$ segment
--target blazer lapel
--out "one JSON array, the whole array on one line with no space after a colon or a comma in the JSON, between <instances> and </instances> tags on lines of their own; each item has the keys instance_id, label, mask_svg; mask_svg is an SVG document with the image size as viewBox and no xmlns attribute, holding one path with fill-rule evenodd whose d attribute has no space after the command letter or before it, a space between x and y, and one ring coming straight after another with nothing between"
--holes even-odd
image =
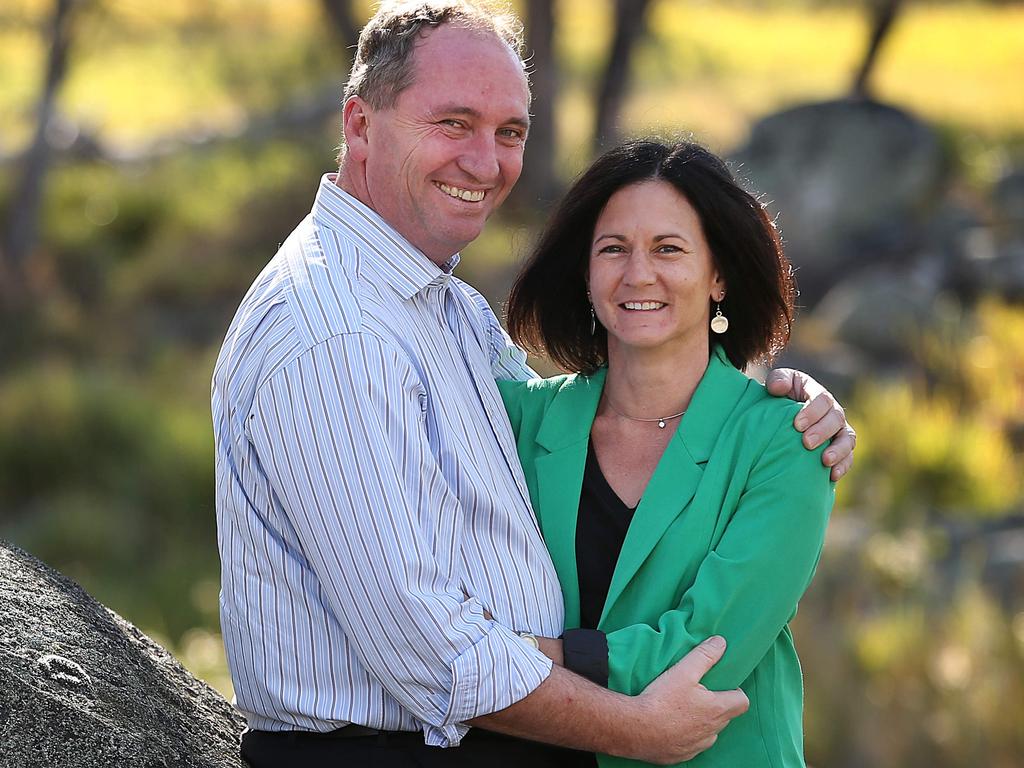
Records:
<instances>
[{"instance_id":1,"label":"blazer lapel","mask_svg":"<svg viewBox=\"0 0 1024 768\"><path fill-rule=\"evenodd\" d=\"M576 533L578 510L590 431L604 384L605 370L601 369L591 377L577 376L569 378L553 399L538 430L536 442L548 451L535 459L538 495L536 511L542 532L561 584L565 603L565 628L577 628L580 620L579 592L576 556Z\"/></svg>"},{"instance_id":2,"label":"blazer lapel","mask_svg":"<svg viewBox=\"0 0 1024 768\"><path fill-rule=\"evenodd\" d=\"M707 368L673 437L669 442L635 512L614 571L601 619L602 625L614 604L660 540L669 526L685 511L696 491L703 476L703 468L710 456L718 436L751 380L732 366L721 347L715 347ZM707 514L695 514L685 521L687 540L698 542L709 535L715 518L709 510Z\"/></svg>"}]
</instances>

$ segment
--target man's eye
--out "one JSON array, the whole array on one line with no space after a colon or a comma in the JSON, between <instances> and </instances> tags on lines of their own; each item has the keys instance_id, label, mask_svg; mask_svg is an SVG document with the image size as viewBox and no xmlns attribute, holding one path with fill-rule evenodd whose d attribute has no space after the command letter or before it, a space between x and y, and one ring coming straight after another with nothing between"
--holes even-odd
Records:
<instances>
[{"instance_id":1,"label":"man's eye","mask_svg":"<svg viewBox=\"0 0 1024 768\"><path fill-rule=\"evenodd\" d=\"M463 122L459 120L455 119L446 119L441 121L440 120L441 124L451 127L458 128L464 128L465 126Z\"/></svg>"},{"instance_id":2,"label":"man's eye","mask_svg":"<svg viewBox=\"0 0 1024 768\"><path fill-rule=\"evenodd\" d=\"M510 129L503 129L499 131L499 135L503 138L518 142L525 141L525 133L521 130L509 128Z\"/></svg>"}]
</instances>

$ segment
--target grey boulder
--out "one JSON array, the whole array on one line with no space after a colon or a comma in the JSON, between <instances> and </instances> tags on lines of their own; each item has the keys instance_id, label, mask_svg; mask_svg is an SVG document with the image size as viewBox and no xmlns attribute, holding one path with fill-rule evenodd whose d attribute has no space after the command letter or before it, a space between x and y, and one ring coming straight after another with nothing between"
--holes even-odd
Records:
<instances>
[{"instance_id":1,"label":"grey boulder","mask_svg":"<svg viewBox=\"0 0 1024 768\"><path fill-rule=\"evenodd\" d=\"M190 674L165 650L120 616L102 606L77 584L16 547L0 541L0 768L72 768L130 766L137 768L243 768L237 749L244 721L223 697Z\"/></svg>"}]
</instances>

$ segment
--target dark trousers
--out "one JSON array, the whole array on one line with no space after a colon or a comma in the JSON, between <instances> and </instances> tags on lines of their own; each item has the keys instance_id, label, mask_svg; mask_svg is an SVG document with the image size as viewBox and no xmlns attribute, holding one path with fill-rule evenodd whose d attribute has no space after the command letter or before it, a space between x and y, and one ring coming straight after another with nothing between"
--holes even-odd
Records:
<instances>
[{"instance_id":1,"label":"dark trousers","mask_svg":"<svg viewBox=\"0 0 1024 768\"><path fill-rule=\"evenodd\" d=\"M384 768L526 768L594 768L597 762L592 754L553 747L473 728L458 747L444 749L424 745L422 733L386 733L357 737L301 732L277 732L247 731L242 738L241 755L252 768L345 768L351 767Z\"/></svg>"}]
</instances>

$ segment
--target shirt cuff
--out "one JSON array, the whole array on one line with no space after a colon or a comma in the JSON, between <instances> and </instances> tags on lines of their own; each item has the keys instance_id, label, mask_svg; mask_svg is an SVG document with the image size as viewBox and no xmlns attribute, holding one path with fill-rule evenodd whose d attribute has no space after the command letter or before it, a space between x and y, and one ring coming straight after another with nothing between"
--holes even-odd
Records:
<instances>
[{"instance_id":1,"label":"shirt cuff","mask_svg":"<svg viewBox=\"0 0 1024 768\"><path fill-rule=\"evenodd\" d=\"M603 687L608 687L609 676L608 645L606 633L595 629L570 629L565 632L562 638L562 647L565 668Z\"/></svg>"},{"instance_id":2,"label":"shirt cuff","mask_svg":"<svg viewBox=\"0 0 1024 768\"><path fill-rule=\"evenodd\" d=\"M476 643L456 658L452 666L452 685L446 721L439 727L426 729L426 743L438 746L456 746L467 730L464 721L504 709L524 698L541 684L550 675L552 663L545 655L530 646L511 630L492 622L490 630Z\"/></svg>"}]
</instances>

